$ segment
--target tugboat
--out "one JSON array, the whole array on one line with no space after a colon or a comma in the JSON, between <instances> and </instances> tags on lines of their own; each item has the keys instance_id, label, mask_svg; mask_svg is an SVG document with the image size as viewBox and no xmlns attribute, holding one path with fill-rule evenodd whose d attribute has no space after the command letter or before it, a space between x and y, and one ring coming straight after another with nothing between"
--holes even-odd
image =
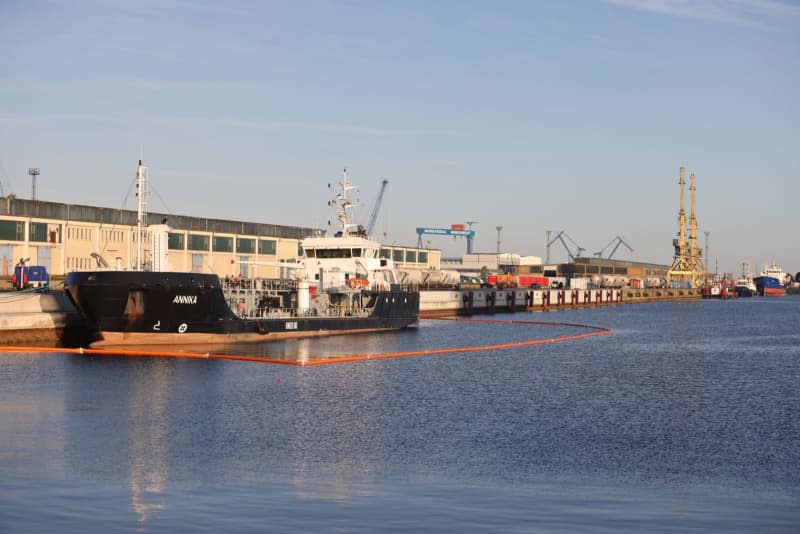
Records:
<instances>
[{"instance_id":1,"label":"tugboat","mask_svg":"<svg viewBox=\"0 0 800 534\"><path fill-rule=\"evenodd\" d=\"M732 296L729 287L729 281L725 275L716 274L713 278L703 290L702 294L703 298L716 298L727 299Z\"/></svg>"},{"instance_id":2,"label":"tugboat","mask_svg":"<svg viewBox=\"0 0 800 534\"><path fill-rule=\"evenodd\" d=\"M279 339L402 329L416 324L419 317L419 294L417 289L401 284L391 259L380 257L380 244L371 240L347 219L352 205L347 192L355 187L349 183L345 168L336 201L341 229L336 235L306 238L301 242L302 256L294 263L277 263L292 275L278 279L227 279L224 283L214 274L169 271L166 251L169 227L165 224L144 227L144 193L139 196L138 236L151 235L153 254L149 262L143 262L141 246L137 247L137 260L131 270L74 271L68 274L65 283L66 292L96 337L91 347L143 345L171 345L261 342ZM137 191L146 192L146 170L140 160L137 172Z\"/></svg>"},{"instance_id":3,"label":"tugboat","mask_svg":"<svg viewBox=\"0 0 800 534\"><path fill-rule=\"evenodd\" d=\"M756 284L755 285L748 263L743 263L742 276L736 281L735 290L738 297L751 297L758 294Z\"/></svg>"}]
</instances>

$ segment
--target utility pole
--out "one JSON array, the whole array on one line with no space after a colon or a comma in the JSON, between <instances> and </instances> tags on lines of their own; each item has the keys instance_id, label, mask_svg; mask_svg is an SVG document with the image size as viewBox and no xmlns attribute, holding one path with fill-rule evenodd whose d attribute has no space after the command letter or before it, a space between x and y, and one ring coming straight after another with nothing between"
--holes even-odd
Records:
<instances>
[{"instance_id":1,"label":"utility pole","mask_svg":"<svg viewBox=\"0 0 800 534\"><path fill-rule=\"evenodd\" d=\"M36 201L36 178L40 173L40 168L29 168L28 173L32 178L32 188L31 199Z\"/></svg>"},{"instance_id":2,"label":"utility pole","mask_svg":"<svg viewBox=\"0 0 800 534\"><path fill-rule=\"evenodd\" d=\"M550 238L552 231L550 230L546 230L546 254L545 265L548 265L550 261Z\"/></svg>"},{"instance_id":3,"label":"utility pole","mask_svg":"<svg viewBox=\"0 0 800 534\"><path fill-rule=\"evenodd\" d=\"M473 235L475 234L469 233L471 234L467 236L467 254L472 254L473 252ZM477 224L479 222L477 221L467 221L468 229L471 233L473 224Z\"/></svg>"}]
</instances>

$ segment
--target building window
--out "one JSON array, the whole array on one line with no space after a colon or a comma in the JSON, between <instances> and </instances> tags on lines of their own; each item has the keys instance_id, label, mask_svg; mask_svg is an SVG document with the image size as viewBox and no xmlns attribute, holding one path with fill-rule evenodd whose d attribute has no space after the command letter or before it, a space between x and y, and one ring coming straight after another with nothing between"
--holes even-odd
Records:
<instances>
[{"instance_id":1,"label":"building window","mask_svg":"<svg viewBox=\"0 0 800 534\"><path fill-rule=\"evenodd\" d=\"M258 241L258 254L267 255L275 255L277 249L275 240L262 240L264 239Z\"/></svg>"},{"instance_id":2,"label":"building window","mask_svg":"<svg viewBox=\"0 0 800 534\"><path fill-rule=\"evenodd\" d=\"M0 240L15 241L24 241L24 222L20 221L0 221Z\"/></svg>"},{"instance_id":3,"label":"building window","mask_svg":"<svg viewBox=\"0 0 800 534\"><path fill-rule=\"evenodd\" d=\"M253 239L240 238L236 240L236 253L242 253L251 254L255 252L255 240Z\"/></svg>"},{"instance_id":4,"label":"building window","mask_svg":"<svg viewBox=\"0 0 800 534\"><path fill-rule=\"evenodd\" d=\"M209 251L209 236L203 235L190 234L189 236L188 249L198 251Z\"/></svg>"},{"instance_id":5,"label":"building window","mask_svg":"<svg viewBox=\"0 0 800 534\"><path fill-rule=\"evenodd\" d=\"M29 225L29 240L32 242L49 242L48 227L47 223L43 223L31 222Z\"/></svg>"},{"instance_id":6,"label":"building window","mask_svg":"<svg viewBox=\"0 0 800 534\"><path fill-rule=\"evenodd\" d=\"M173 250L184 250L185 246L185 238L184 234L178 233L168 233L168 249Z\"/></svg>"},{"instance_id":7,"label":"building window","mask_svg":"<svg viewBox=\"0 0 800 534\"><path fill-rule=\"evenodd\" d=\"M212 241L213 251L218 252L233 252L233 237L214 236Z\"/></svg>"},{"instance_id":8,"label":"building window","mask_svg":"<svg viewBox=\"0 0 800 534\"><path fill-rule=\"evenodd\" d=\"M198 273L202 273L203 269L204 259L202 254L192 254L192 272Z\"/></svg>"}]
</instances>

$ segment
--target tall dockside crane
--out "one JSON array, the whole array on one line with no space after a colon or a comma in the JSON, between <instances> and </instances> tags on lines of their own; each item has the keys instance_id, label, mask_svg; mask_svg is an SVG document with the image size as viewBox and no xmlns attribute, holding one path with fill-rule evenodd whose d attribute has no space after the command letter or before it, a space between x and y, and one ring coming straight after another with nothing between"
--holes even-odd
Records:
<instances>
[{"instance_id":1,"label":"tall dockside crane","mask_svg":"<svg viewBox=\"0 0 800 534\"><path fill-rule=\"evenodd\" d=\"M694 172L690 176L690 193L691 211L689 223L689 239L687 244L687 223L685 209L685 168L680 166L679 175L680 201L678 219L678 237L672 240L675 253L671 267L667 271L667 282L676 282L686 284L692 288L701 287L702 283L706 276L706 271L702 258L702 251L697 244L697 238L698 224L696 216L696 189Z\"/></svg>"},{"instance_id":2,"label":"tall dockside crane","mask_svg":"<svg viewBox=\"0 0 800 534\"><path fill-rule=\"evenodd\" d=\"M388 183L388 179L383 179L381 185L380 191L366 226L365 231L367 236L371 236L374 228L384 195Z\"/></svg>"}]
</instances>

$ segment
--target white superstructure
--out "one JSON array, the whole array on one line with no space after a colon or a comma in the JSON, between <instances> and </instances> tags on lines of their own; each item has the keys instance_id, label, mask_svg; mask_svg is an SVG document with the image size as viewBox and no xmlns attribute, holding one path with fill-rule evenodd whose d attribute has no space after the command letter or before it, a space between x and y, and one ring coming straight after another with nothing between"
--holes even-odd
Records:
<instances>
[{"instance_id":1,"label":"white superstructure","mask_svg":"<svg viewBox=\"0 0 800 534\"><path fill-rule=\"evenodd\" d=\"M391 259L380 257L381 244L377 242L367 239L365 234L357 224L351 222L350 213L355 204L347 193L357 187L348 181L347 170L344 168L342 181L338 183L338 191L334 203L336 207L336 217L340 224L340 229L332 236L306 238L301 243L303 273L297 273L299 277L307 279L321 291L350 287L354 289L361 288L388 289L390 285L399 283L399 277Z\"/></svg>"},{"instance_id":2,"label":"white superstructure","mask_svg":"<svg viewBox=\"0 0 800 534\"><path fill-rule=\"evenodd\" d=\"M766 265L764 269L760 274L760 276L768 276L777 279L782 285L786 285L788 282L789 275L779 266L773 261L772 265Z\"/></svg>"}]
</instances>

